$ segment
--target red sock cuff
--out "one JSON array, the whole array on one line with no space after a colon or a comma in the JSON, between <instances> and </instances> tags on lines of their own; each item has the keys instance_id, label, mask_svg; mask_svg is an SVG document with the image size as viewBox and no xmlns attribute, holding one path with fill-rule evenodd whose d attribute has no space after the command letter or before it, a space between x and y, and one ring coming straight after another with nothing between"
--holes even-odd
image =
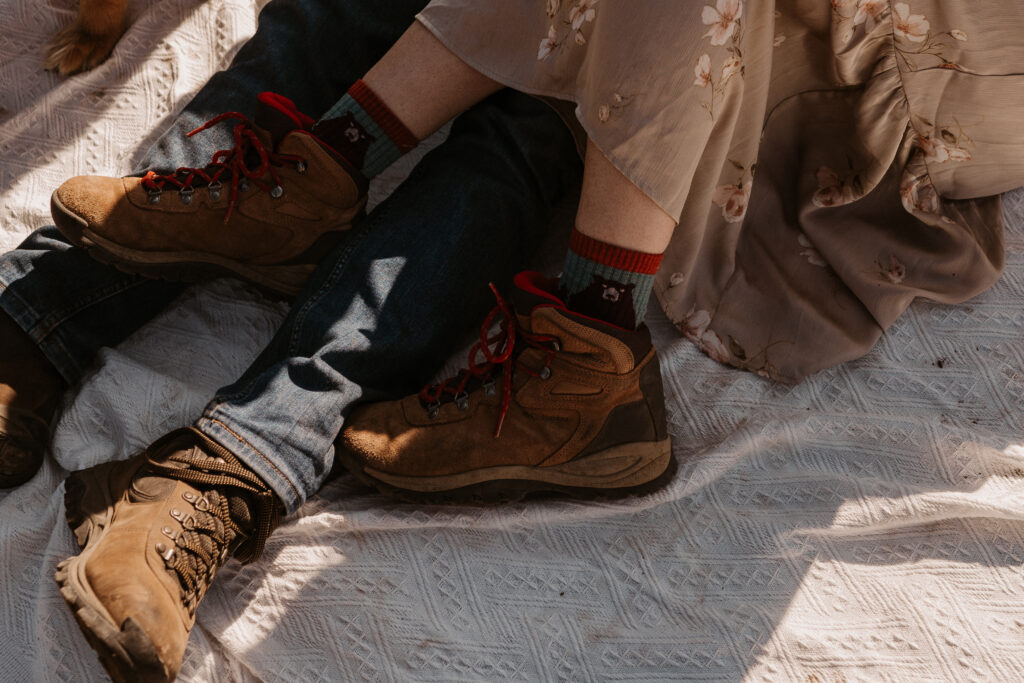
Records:
<instances>
[{"instance_id":1,"label":"red sock cuff","mask_svg":"<svg viewBox=\"0 0 1024 683\"><path fill-rule=\"evenodd\" d=\"M653 254L630 250L599 241L580 232L574 226L570 236L569 249L579 256L591 261L626 271L649 275L653 275L657 272L664 254Z\"/></svg>"},{"instance_id":2,"label":"red sock cuff","mask_svg":"<svg viewBox=\"0 0 1024 683\"><path fill-rule=\"evenodd\" d=\"M403 155L412 149L418 144L419 140L391 110L387 105L383 103L371 89L360 79L349 89L348 93L379 126L398 148Z\"/></svg>"}]
</instances>

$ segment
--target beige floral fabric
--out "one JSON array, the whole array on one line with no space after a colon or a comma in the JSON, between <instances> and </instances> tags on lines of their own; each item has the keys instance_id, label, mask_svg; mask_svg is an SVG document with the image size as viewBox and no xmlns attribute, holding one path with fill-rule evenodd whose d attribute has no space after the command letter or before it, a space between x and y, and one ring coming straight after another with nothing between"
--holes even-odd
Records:
<instances>
[{"instance_id":1,"label":"beige floral fabric","mask_svg":"<svg viewBox=\"0 0 1024 683\"><path fill-rule=\"evenodd\" d=\"M655 283L657 297L675 325L712 358L791 383L817 370L864 354L916 296L955 303L988 288L999 276L1003 258L1000 192L1024 185L1024 4L1002 0L764 0L500 0L434 0L418 19L470 65L513 88L574 103L577 124L624 174L680 222Z\"/></svg>"}]
</instances>

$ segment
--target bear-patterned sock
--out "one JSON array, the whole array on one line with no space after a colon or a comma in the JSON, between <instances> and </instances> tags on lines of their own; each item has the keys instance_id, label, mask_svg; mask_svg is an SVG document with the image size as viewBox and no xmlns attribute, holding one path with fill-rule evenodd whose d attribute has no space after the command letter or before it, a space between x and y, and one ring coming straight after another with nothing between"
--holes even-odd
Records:
<instances>
[{"instance_id":1,"label":"bear-patterned sock","mask_svg":"<svg viewBox=\"0 0 1024 683\"><path fill-rule=\"evenodd\" d=\"M375 176L417 145L418 140L408 129L363 81L359 80L349 90L313 127L313 133L340 154L369 180Z\"/></svg>"},{"instance_id":2,"label":"bear-patterned sock","mask_svg":"<svg viewBox=\"0 0 1024 683\"><path fill-rule=\"evenodd\" d=\"M633 251L594 239L573 228L560 282L561 294L570 310L628 329L634 329L642 322L653 286L654 277L664 255Z\"/></svg>"}]
</instances>

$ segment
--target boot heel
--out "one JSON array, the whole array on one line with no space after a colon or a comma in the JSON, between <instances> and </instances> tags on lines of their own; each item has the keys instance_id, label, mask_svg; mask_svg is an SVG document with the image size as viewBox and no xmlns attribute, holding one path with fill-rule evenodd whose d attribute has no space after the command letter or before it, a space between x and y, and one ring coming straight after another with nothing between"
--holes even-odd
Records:
<instances>
[{"instance_id":1,"label":"boot heel","mask_svg":"<svg viewBox=\"0 0 1024 683\"><path fill-rule=\"evenodd\" d=\"M668 468L672 459L670 438L654 442L636 442L613 447L594 454L572 460L560 466L539 469L546 481L568 487L587 487L597 489L629 489L646 484L660 477Z\"/></svg>"}]
</instances>

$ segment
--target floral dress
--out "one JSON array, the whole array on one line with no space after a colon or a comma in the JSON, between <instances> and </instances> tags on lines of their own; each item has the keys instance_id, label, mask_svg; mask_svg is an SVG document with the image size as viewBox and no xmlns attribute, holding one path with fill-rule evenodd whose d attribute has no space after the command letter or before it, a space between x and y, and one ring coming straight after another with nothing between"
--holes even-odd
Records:
<instances>
[{"instance_id":1,"label":"floral dress","mask_svg":"<svg viewBox=\"0 0 1024 683\"><path fill-rule=\"evenodd\" d=\"M775 0L434 0L418 17L445 45L476 69L509 86L569 106L576 126L633 182L679 222L654 286L660 303L676 326L712 358L792 383L821 368L865 354L916 296L959 303L994 284L1004 261L999 193L1024 184L1024 5L1014 0Z\"/></svg>"}]
</instances>

